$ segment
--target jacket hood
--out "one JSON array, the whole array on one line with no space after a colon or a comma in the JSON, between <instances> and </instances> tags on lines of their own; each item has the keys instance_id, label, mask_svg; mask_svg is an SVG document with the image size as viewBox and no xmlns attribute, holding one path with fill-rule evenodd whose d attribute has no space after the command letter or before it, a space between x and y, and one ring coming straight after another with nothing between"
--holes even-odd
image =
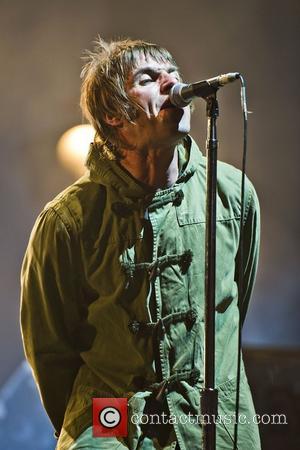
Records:
<instances>
[{"instance_id":1,"label":"jacket hood","mask_svg":"<svg viewBox=\"0 0 300 450\"><path fill-rule=\"evenodd\" d=\"M120 196L135 199L143 198L149 195L153 195L153 190L147 189L148 188L130 175L116 160L103 159L97 147L91 144L89 153L87 159L86 165L90 172L90 179L94 182L117 190ZM175 184L180 184L193 175L203 158L202 154L194 140L190 136L186 136L182 143L178 144L177 148L180 172L177 180Z\"/></svg>"}]
</instances>

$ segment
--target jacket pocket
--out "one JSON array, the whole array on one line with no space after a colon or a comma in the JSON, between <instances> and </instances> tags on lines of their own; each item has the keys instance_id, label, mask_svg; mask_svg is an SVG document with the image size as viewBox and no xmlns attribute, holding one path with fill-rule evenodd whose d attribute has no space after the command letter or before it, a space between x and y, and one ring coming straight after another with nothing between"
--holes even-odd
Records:
<instances>
[{"instance_id":1,"label":"jacket pocket","mask_svg":"<svg viewBox=\"0 0 300 450\"><path fill-rule=\"evenodd\" d=\"M217 448L227 450L231 450L233 447L235 426L236 420L235 414L236 392L236 377L217 387L219 400L218 405L217 438ZM260 450L260 442L257 424L255 422L255 411L250 390L245 373L242 370L240 384L239 414L237 419L238 423L238 450Z\"/></svg>"}]
</instances>

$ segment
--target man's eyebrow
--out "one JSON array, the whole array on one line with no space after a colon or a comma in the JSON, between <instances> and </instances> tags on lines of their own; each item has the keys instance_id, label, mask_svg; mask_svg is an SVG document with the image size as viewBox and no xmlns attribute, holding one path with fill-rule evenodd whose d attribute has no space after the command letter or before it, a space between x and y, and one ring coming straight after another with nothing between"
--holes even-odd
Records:
<instances>
[{"instance_id":1,"label":"man's eyebrow","mask_svg":"<svg viewBox=\"0 0 300 450\"><path fill-rule=\"evenodd\" d=\"M150 66L145 66L138 69L133 73L133 77L134 79L138 77L138 75L143 74L156 74L160 72L161 70L165 70L169 73L171 73L175 71L178 71L178 67L174 66L169 66L167 69L163 68L156 67Z\"/></svg>"}]
</instances>

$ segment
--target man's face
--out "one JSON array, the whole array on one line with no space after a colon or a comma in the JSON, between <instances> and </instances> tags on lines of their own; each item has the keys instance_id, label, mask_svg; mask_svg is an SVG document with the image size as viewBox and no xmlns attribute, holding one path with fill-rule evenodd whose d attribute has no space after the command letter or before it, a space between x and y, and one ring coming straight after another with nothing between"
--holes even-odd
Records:
<instances>
[{"instance_id":1,"label":"man's face","mask_svg":"<svg viewBox=\"0 0 300 450\"><path fill-rule=\"evenodd\" d=\"M135 68L129 76L126 88L128 94L138 106L137 116L134 123L125 123L122 130L122 135L127 141L138 149L142 149L148 147L167 146L176 144L184 136L190 131L190 107L180 108L174 107L169 100L169 91L174 84L181 81L176 67L172 66L169 62L158 62L150 58L141 57L138 62Z\"/></svg>"}]
</instances>

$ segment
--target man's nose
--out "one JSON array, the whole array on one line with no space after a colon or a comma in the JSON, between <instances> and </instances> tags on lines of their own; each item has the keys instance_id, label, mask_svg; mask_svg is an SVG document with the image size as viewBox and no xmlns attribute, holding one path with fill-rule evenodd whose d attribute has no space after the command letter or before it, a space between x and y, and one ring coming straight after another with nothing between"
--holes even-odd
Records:
<instances>
[{"instance_id":1,"label":"man's nose","mask_svg":"<svg viewBox=\"0 0 300 450\"><path fill-rule=\"evenodd\" d=\"M168 95L171 89L178 81L173 75L166 72L167 73L161 74L161 79L160 90L161 94Z\"/></svg>"}]
</instances>

